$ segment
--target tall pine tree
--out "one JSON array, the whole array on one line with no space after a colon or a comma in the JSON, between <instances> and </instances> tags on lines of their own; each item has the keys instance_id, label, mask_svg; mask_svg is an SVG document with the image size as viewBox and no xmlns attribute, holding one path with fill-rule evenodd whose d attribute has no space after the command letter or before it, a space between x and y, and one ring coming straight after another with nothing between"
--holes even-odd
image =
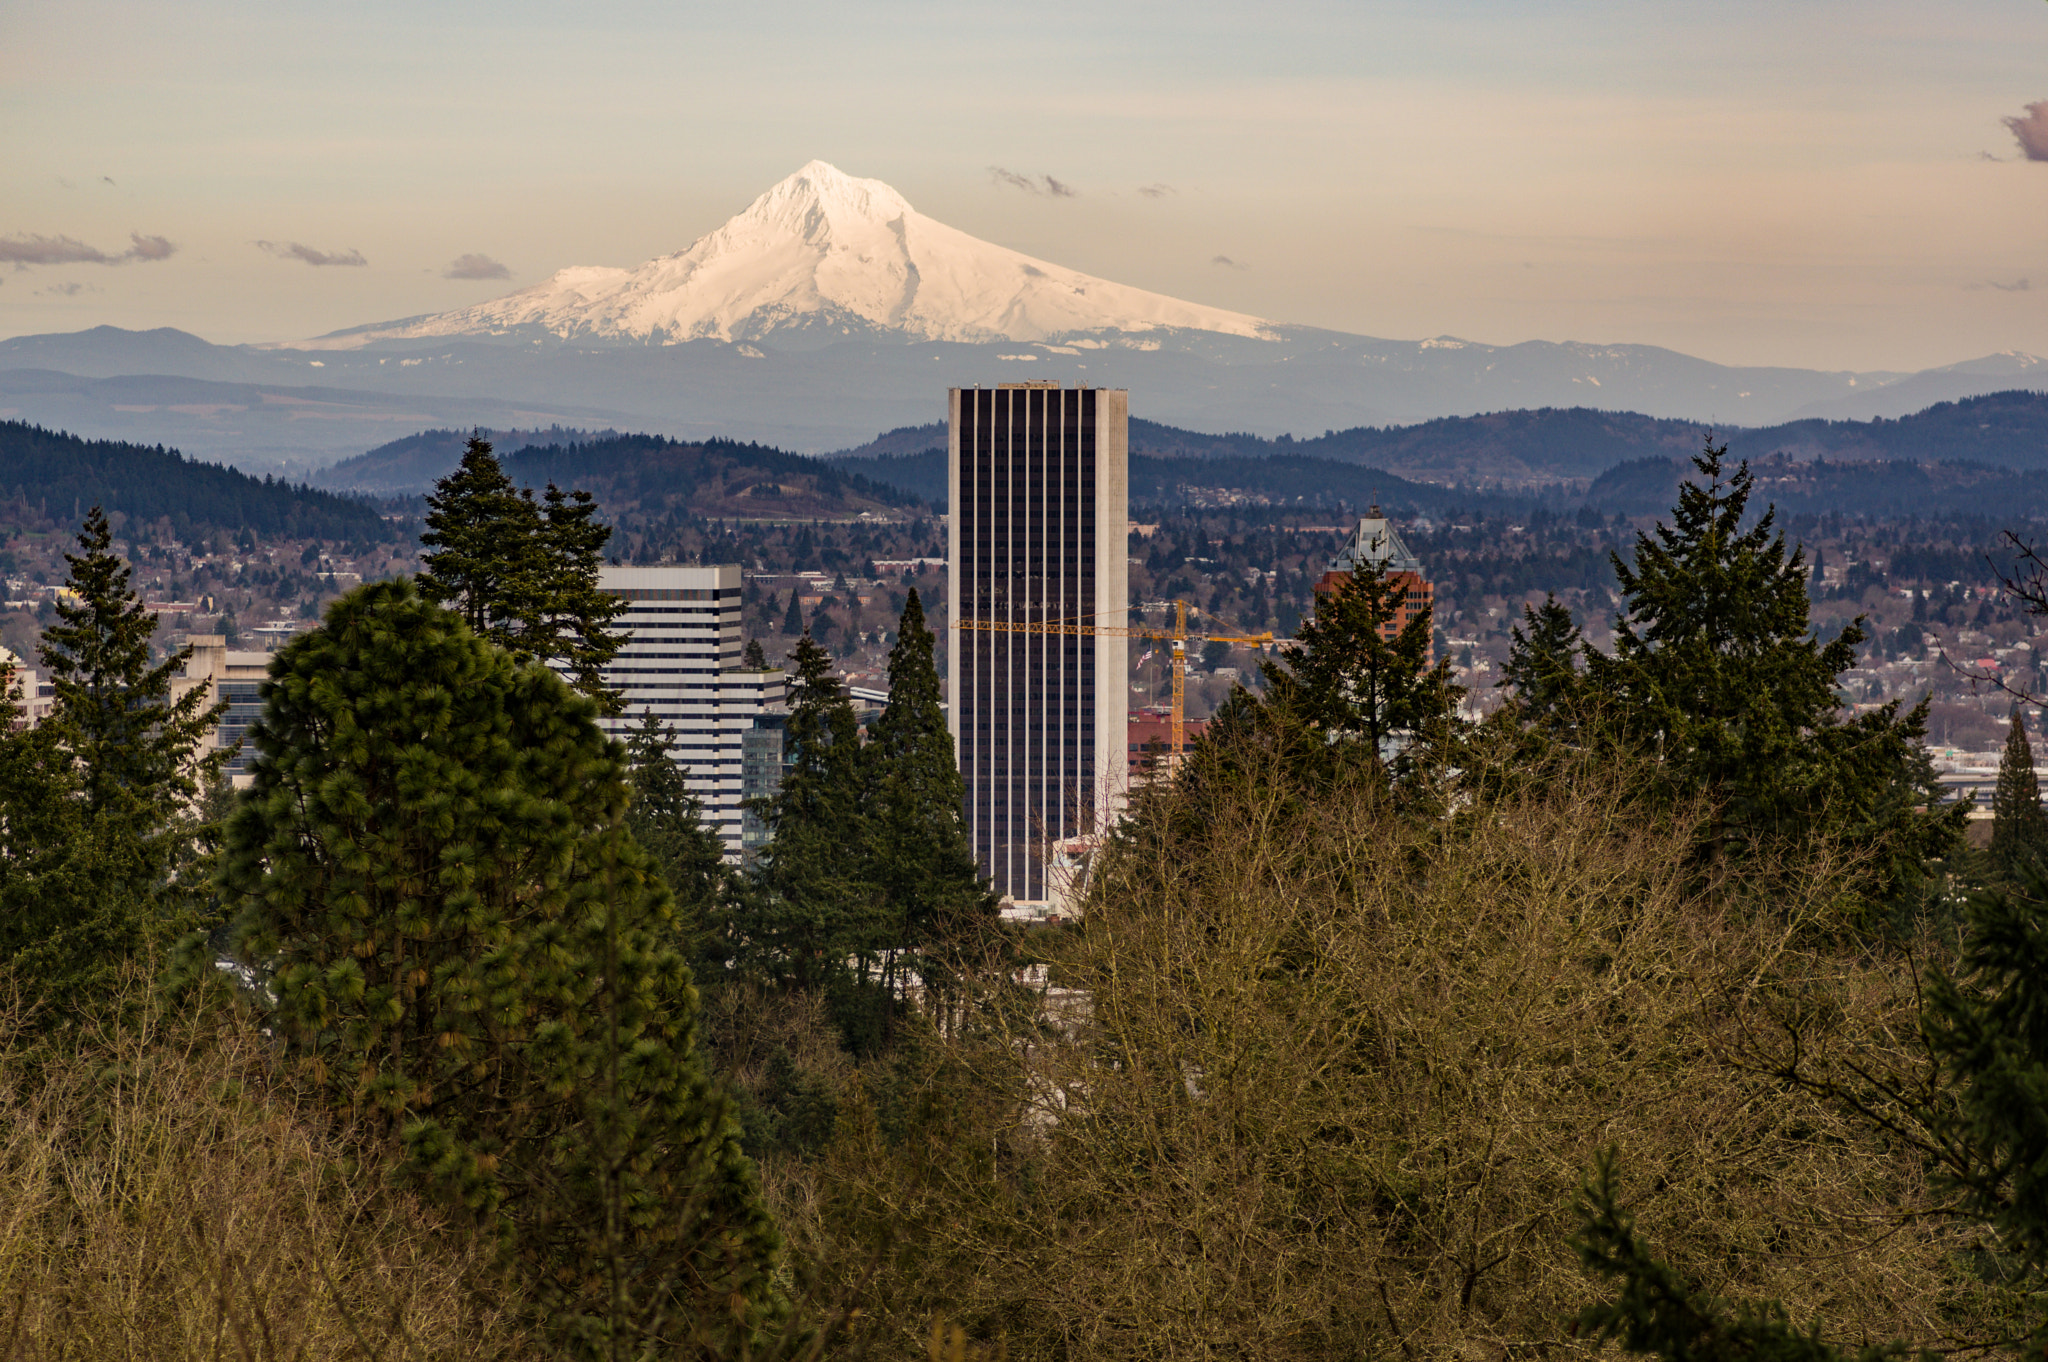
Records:
<instances>
[{"instance_id":1,"label":"tall pine tree","mask_svg":"<svg viewBox=\"0 0 2048 1362\"><path fill-rule=\"evenodd\" d=\"M232 817L223 883L239 905L237 952L261 979L266 1024L336 1105L387 1147L399 1177L495 1234L520 1270L545 1325L573 1356L741 1355L775 1307L776 1238L722 1095L705 1070L695 1042L698 998L676 942L674 899L624 824L630 796L624 751L596 728L595 707L543 667L518 664L401 581L369 584L333 604L321 628L290 643L274 660L254 740L253 787Z\"/></svg>"},{"instance_id":2,"label":"tall pine tree","mask_svg":"<svg viewBox=\"0 0 2048 1362\"><path fill-rule=\"evenodd\" d=\"M1583 698L1582 637L1569 609L1548 592L1541 607L1524 606L1525 635L1522 626L1512 626L1510 651L1499 686L1512 689L1522 721L1551 727L1568 721Z\"/></svg>"},{"instance_id":3,"label":"tall pine tree","mask_svg":"<svg viewBox=\"0 0 2048 1362\"><path fill-rule=\"evenodd\" d=\"M1587 677L1626 737L1655 755L1676 791L1708 795L1717 810L1704 847L1712 857L1738 854L1760 843L1824 831L1854 842L1869 856L1879 896L1894 896L1920 877L1928 859L1948 853L1960 835L1961 809L1934 810L1939 791L1922 747L1927 701L1901 717L1896 702L1850 720L1843 715L1836 684L1864 637L1859 619L1824 646L1810 633L1804 557L1774 530L1774 509L1744 527L1753 481L1746 464L1727 470L1724 447L1708 442L1694 461L1700 480L1684 484L1670 524L1638 537L1633 563L1610 555L1623 600L1612 654L1587 653Z\"/></svg>"},{"instance_id":4,"label":"tall pine tree","mask_svg":"<svg viewBox=\"0 0 2048 1362\"><path fill-rule=\"evenodd\" d=\"M649 708L628 738L633 800L626 821L636 840L647 851L673 893L677 902L678 936L693 966L703 958L703 933L724 907L730 880L722 839L702 821L702 803L690 789L682 769L669 756L675 737Z\"/></svg>"},{"instance_id":5,"label":"tall pine tree","mask_svg":"<svg viewBox=\"0 0 2048 1362\"><path fill-rule=\"evenodd\" d=\"M2017 883L2024 866L2048 870L2048 817L2044 817L2038 781L2021 711L2016 705L2012 712L2009 733L2000 764L1993 802L1993 825L1989 851L1994 879L2007 885Z\"/></svg>"},{"instance_id":6,"label":"tall pine tree","mask_svg":"<svg viewBox=\"0 0 2048 1362\"><path fill-rule=\"evenodd\" d=\"M758 861L734 942L737 962L754 975L805 989L822 988L843 978L846 950L861 949L874 937L875 890L867 878L868 858L860 854L867 841L863 788L865 770L856 715L832 669L830 656L806 634L796 646L783 780L765 811L773 837Z\"/></svg>"},{"instance_id":7,"label":"tall pine tree","mask_svg":"<svg viewBox=\"0 0 2048 1362\"><path fill-rule=\"evenodd\" d=\"M929 987L940 985L939 974L955 961L968 933L995 918L997 902L971 850L964 819L965 792L943 706L931 635L916 589L909 591L889 663L890 689L887 707L871 729L864 753L870 792L866 807L870 878L880 899L882 939L888 947L910 952ZM891 953L884 986L892 988L899 956Z\"/></svg>"},{"instance_id":8,"label":"tall pine tree","mask_svg":"<svg viewBox=\"0 0 2048 1362\"><path fill-rule=\"evenodd\" d=\"M1430 664L1432 618L1420 612L1389 639L1384 631L1397 612L1399 586L1369 566L1363 565L1317 599L1314 614L1297 629L1298 646L1287 667L1263 663L1271 703L1305 721L1331 741L1359 744L1368 756L1391 762L1397 772L1412 768L1420 748L1440 738L1454 722L1460 689L1450 681L1448 660Z\"/></svg>"},{"instance_id":9,"label":"tall pine tree","mask_svg":"<svg viewBox=\"0 0 2048 1362\"><path fill-rule=\"evenodd\" d=\"M70 590L57 601L58 622L44 632L40 654L56 690L52 715L34 734L9 743L8 817L21 808L16 844L44 847L13 869L44 885L0 931L0 948L41 997L60 1004L87 1001L117 975L123 960L165 948L198 923L208 901L202 856L202 787L216 779L229 753L212 750L211 734L226 703L208 704L204 687L173 699L173 683L192 651L187 647L153 664L150 649L157 621L130 586L130 568L112 553L108 521L95 505L78 539L83 553L68 556Z\"/></svg>"},{"instance_id":10,"label":"tall pine tree","mask_svg":"<svg viewBox=\"0 0 2048 1362\"><path fill-rule=\"evenodd\" d=\"M576 688L615 712L617 701L602 685L601 673L624 642L609 626L626 607L621 599L598 589L598 574L611 529L596 518L596 504L588 492L565 493L551 483L542 498L517 486L504 471L487 440L473 436L456 471L438 482L429 497L420 587L428 599L450 605L476 633L509 650L517 661L538 660L566 671Z\"/></svg>"},{"instance_id":11,"label":"tall pine tree","mask_svg":"<svg viewBox=\"0 0 2048 1362\"><path fill-rule=\"evenodd\" d=\"M111 532L98 505L88 513L78 541L84 553L67 555L69 592L58 594L58 622L43 633L39 654L52 679L56 701L49 721L78 764L86 812L93 819L116 819L130 829L149 875L168 873L201 787L225 762L227 754L204 751L226 703L208 704L206 692L198 687L173 701L173 682L193 653L189 645L152 664L151 643L158 621L130 585L131 568L111 551Z\"/></svg>"}]
</instances>

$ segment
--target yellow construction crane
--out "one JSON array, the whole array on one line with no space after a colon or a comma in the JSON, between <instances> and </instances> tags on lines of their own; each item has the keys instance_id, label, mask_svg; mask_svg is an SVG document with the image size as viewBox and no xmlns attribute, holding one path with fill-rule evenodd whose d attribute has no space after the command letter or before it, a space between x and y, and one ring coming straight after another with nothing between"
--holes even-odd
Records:
<instances>
[{"instance_id":1,"label":"yellow construction crane","mask_svg":"<svg viewBox=\"0 0 2048 1362\"><path fill-rule=\"evenodd\" d=\"M1229 635L1200 631L1191 634L1186 626L1190 608L1184 601L1174 601L1175 621L1171 630L1142 626L1099 625L1086 622L1094 616L1084 616L1037 622L1009 622L973 619L956 621L953 627L968 631L1128 637L1170 642L1172 648L1171 683L1171 764L1177 764L1184 749L1184 707L1186 644L1189 639L1244 644L1269 644L1275 641L1272 632L1244 635Z\"/></svg>"}]
</instances>

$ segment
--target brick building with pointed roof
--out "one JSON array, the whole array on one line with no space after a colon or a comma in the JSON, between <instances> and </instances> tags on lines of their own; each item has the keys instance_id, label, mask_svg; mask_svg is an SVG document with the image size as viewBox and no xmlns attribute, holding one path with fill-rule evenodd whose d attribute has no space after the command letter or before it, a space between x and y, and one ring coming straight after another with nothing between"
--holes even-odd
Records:
<instances>
[{"instance_id":1,"label":"brick building with pointed roof","mask_svg":"<svg viewBox=\"0 0 2048 1362\"><path fill-rule=\"evenodd\" d=\"M1424 575L1421 560L1408 548L1393 525L1375 503L1361 520L1314 587L1318 595L1337 590L1345 577L1357 571L1377 572L1396 587L1395 611L1381 627L1382 638L1393 639L1413 618L1433 614L1433 586Z\"/></svg>"}]
</instances>

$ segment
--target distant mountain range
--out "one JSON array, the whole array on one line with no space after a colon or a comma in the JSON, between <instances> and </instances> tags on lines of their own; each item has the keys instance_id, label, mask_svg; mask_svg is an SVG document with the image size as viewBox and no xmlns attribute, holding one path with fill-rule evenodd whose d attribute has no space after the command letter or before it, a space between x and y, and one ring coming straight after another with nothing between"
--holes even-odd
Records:
<instances>
[{"instance_id":1,"label":"distant mountain range","mask_svg":"<svg viewBox=\"0 0 2048 1362\"><path fill-rule=\"evenodd\" d=\"M1395 427L1361 427L1307 439L1242 434L1209 435L1133 418L1129 431L1132 453L1191 462L1302 458L1375 468L1422 483L1504 489L1584 483L1621 464L1647 459L1683 459L1698 450L1713 428L1700 423L1581 408L1509 411ZM2048 393L2010 391L1935 405L1897 420L1807 420L1724 434L1734 457L1760 460L1777 454L1798 461L1931 463L1947 460L2018 469L2048 469ZM939 469L943 493L943 462L915 462L915 456L943 449L948 435L942 422L895 429L831 458L848 470L873 466L873 475L934 495L926 465ZM1188 479L1211 483L1219 475L1190 466Z\"/></svg>"},{"instance_id":2,"label":"distant mountain range","mask_svg":"<svg viewBox=\"0 0 2048 1362\"><path fill-rule=\"evenodd\" d=\"M1923 372L1838 372L1718 365L1652 346L1533 342L1498 347L1449 337L1404 342L1291 326L1101 280L976 239L920 214L890 187L813 161L688 248L634 267L576 266L500 299L451 312L358 326L291 345L221 347L176 330L137 332L108 328L0 341L0 413L104 437L172 441L201 458L304 468L371 448L380 432L435 426L614 426L699 442L717 435L813 452L849 447L879 431L939 417L947 387L1030 379L1129 388L1135 409L1186 430L1301 436L1500 412L1585 409L1736 428L1907 415L1936 403L2007 389L2048 388L2048 361L2003 353Z\"/></svg>"}]
</instances>

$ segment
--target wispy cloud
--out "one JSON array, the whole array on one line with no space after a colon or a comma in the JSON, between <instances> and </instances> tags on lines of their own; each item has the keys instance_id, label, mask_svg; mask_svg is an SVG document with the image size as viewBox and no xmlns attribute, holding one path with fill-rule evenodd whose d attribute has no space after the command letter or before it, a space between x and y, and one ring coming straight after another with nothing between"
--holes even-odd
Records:
<instances>
[{"instance_id":1,"label":"wispy cloud","mask_svg":"<svg viewBox=\"0 0 2048 1362\"><path fill-rule=\"evenodd\" d=\"M1235 270L1249 270L1251 267L1248 262L1239 261L1227 255L1219 254L1211 258L1211 263Z\"/></svg>"},{"instance_id":2,"label":"wispy cloud","mask_svg":"<svg viewBox=\"0 0 2048 1362\"><path fill-rule=\"evenodd\" d=\"M111 254L68 236L47 236L36 234L0 238L0 263L13 263L19 267L84 263L114 265L140 261L158 261L169 258L177 248L165 237L131 233L131 248L126 252Z\"/></svg>"},{"instance_id":3,"label":"wispy cloud","mask_svg":"<svg viewBox=\"0 0 2048 1362\"><path fill-rule=\"evenodd\" d=\"M2027 104L2025 116L2009 116L2002 120L2015 137L2026 159L2034 161L2048 161L2048 101Z\"/></svg>"},{"instance_id":4,"label":"wispy cloud","mask_svg":"<svg viewBox=\"0 0 2048 1362\"><path fill-rule=\"evenodd\" d=\"M2028 278L2023 277L2010 283L1995 281L1988 281L1993 289L2008 292L2025 292L2030 290L2030 282Z\"/></svg>"},{"instance_id":5,"label":"wispy cloud","mask_svg":"<svg viewBox=\"0 0 2048 1362\"><path fill-rule=\"evenodd\" d=\"M486 255L479 253L465 253L449 264L442 272L442 277L449 279L468 280L486 280L509 279L512 273L506 265Z\"/></svg>"},{"instance_id":6,"label":"wispy cloud","mask_svg":"<svg viewBox=\"0 0 2048 1362\"><path fill-rule=\"evenodd\" d=\"M254 243L258 248L281 258L299 260L311 266L366 266L368 262L359 250L352 249L345 252L332 252L324 251L296 242L275 242L259 240Z\"/></svg>"},{"instance_id":7,"label":"wispy cloud","mask_svg":"<svg viewBox=\"0 0 2048 1362\"><path fill-rule=\"evenodd\" d=\"M98 288L75 281L66 281L49 285L35 292L43 294L70 297L89 291L98 292Z\"/></svg>"},{"instance_id":8,"label":"wispy cloud","mask_svg":"<svg viewBox=\"0 0 2048 1362\"><path fill-rule=\"evenodd\" d=\"M1071 185L1048 174L1034 176L1023 174L998 166L989 166L989 173L996 183L1013 187L1034 195L1058 198L1078 198L1078 191Z\"/></svg>"},{"instance_id":9,"label":"wispy cloud","mask_svg":"<svg viewBox=\"0 0 2048 1362\"><path fill-rule=\"evenodd\" d=\"M1136 192L1142 196L1156 199L1176 194L1177 190L1173 186L1162 183L1153 183L1139 186Z\"/></svg>"}]
</instances>

